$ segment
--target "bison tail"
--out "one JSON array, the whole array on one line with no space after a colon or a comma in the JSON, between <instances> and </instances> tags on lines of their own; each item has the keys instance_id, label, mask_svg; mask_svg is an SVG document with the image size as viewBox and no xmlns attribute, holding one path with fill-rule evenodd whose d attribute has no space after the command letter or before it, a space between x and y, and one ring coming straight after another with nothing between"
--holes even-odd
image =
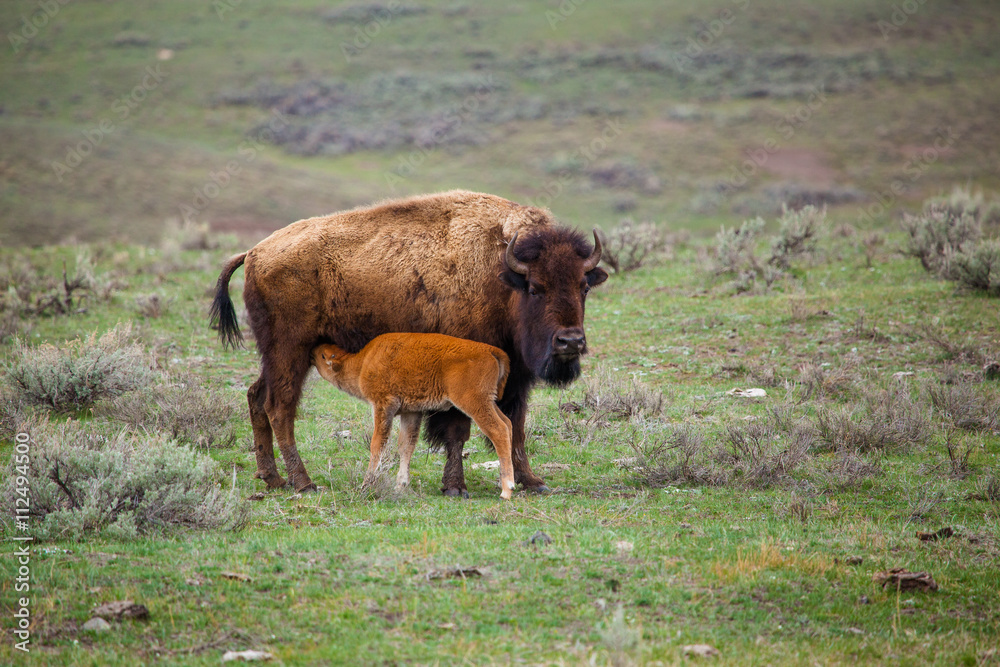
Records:
<instances>
[{"instance_id":1,"label":"bison tail","mask_svg":"<svg viewBox=\"0 0 1000 667\"><path fill-rule=\"evenodd\" d=\"M499 354L495 353L493 355L499 366L499 371L500 371L497 383L497 388L496 397L498 401L502 398L506 385L509 374L509 358L505 353L501 352Z\"/></svg>"},{"instance_id":2,"label":"bison tail","mask_svg":"<svg viewBox=\"0 0 1000 667\"><path fill-rule=\"evenodd\" d=\"M243 347L243 336L240 330L235 309L229 294L229 282L236 269L244 263L247 253L243 252L229 259L224 266L217 283L215 296L210 311L211 326L218 328L220 340L225 348L232 348Z\"/></svg>"}]
</instances>

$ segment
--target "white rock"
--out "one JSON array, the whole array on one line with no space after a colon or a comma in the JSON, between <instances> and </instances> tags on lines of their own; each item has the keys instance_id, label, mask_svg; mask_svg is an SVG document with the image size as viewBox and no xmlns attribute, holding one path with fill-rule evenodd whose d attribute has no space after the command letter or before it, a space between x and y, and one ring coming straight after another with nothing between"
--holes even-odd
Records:
<instances>
[{"instance_id":1,"label":"white rock","mask_svg":"<svg viewBox=\"0 0 1000 667\"><path fill-rule=\"evenodd\" d=\"M735 388L726 392L728 395L740 397L758 398L767 396L767 392L761 388L755 388L745 389Z\"/></svg>"},{"instance_id":2,"label":"white rock","mask_svg":"<svg viewBox=\"0 0 1000 667\"><path fill-rule=\"evenodd\" d=\"M266 652L251 650L243 651L227 651L223 656L221 661L226 662L239 660L246 661L263 661L270 660L274 658L273 654Z\"/></svg>"},{"instance_id":3,"label":"white rock","mask_svg":"<svg viewBox=\"0 0 1000 667\"><path fill-rule=\"evenodd\" d=\"M86 631L103 632L110 630L111 626L107 621L99 617L94 617L83 624L82 629Z\"/></svg>"}]
</instances>

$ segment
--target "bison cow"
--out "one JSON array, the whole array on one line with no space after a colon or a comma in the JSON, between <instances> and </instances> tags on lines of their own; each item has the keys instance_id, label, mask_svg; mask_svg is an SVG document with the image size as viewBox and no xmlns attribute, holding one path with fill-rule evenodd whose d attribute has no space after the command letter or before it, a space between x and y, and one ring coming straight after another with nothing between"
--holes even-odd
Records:
<instances>
[{"instance_id":1,"label":"bison cow","mask_svg":"<svg viewBox=\"0 0 1000 667\"><path fill-rule=\"evenodd\" d=\"M414 450L423 413L456 408L473 420L494 445L500 464L501 498L510 499L515 486L511 457L511 422L497 407L496 400L502 396L509 370L509 358L501 349L486 344L439 334L390 333L377 336L355 355L331 344L320 345L312 351L313 362L322 377L344 391L369 403L373 409L373 433L370 446L370 458L363 485L368 488L374 481L395 415L400 415L399 447L400 465L396 481L397 491L409 485L409 464Z\"/></svg>"},{"instance_id":2,"label":"bison cow","mask_svg":"<svg viewBox=\"0 0 1000 667\"><path fill-rule=\"evenodd\" d=\"M515 482L535 491L546 492L545 482L531 471L525 449L524 425L530 388L539 380L561 387L578 377L586 343L583 326L585 298L590 288L607 280L607 273L598 266L602 249L595 229L593 249L580 233L555 224L548 210L517 204L493 195L459 190L398 200L295 222L226 262L218 281L211 314L224 344L235 347L242 340L228 286L232 274L245 263L244 300L261 361L261 375L247 391L258 476L272 489L286 485L276 466L272 440L276 436L290 483L298 491L316 489L295 448L294 419L314 347L328 342L354 353L378 335L390 332L439 333L486 343L502 349L510 358L510 372L500 408L512 423L512 458ZM442 490L446 495L467 495L461 453L471 429L470 419L456 409L430 414L424 432L431 446L444 446L447 455Z\"/></svg>"}]
</instances>

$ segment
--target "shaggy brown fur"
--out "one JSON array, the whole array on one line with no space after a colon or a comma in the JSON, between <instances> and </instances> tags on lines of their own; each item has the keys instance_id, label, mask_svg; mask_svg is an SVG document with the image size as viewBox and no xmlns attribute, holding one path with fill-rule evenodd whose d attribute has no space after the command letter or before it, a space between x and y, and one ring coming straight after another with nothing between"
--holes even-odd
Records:
<instances>
[{"instance_id":1,"label":"shaggy brown fur","mask_svg":"<svg viewBox=\"0 0 1000 667\"><path fill-rule=\"evenodd\" d=\"M596 264L600 256L578 232L555 226L549 211L520 205L492 195L460 190L399 200L293 223L227 262L218 281L213 309L223 341L234 345L241 339L227 285L234 271L245 262L244 302L261 358L261 376L247 391L259 476L272 488L286 484L275 466L273 440L276 435L291 483L298 491L315 488L296 450L293 421L314 346L328 342L354 353L378 335L391 332L440 333L491 344L507 352L512 365L501 408L513 423L512 452L515 481L535 490L545 490L544 481L531 471L524 446L524 422L529 391L537 379L563 385L579 375L579 358L586 350L583 322L585 292L608 277ZM431 444L444 445L448 454L442 490L451 495L466 493L461 462L462 445L469 435L469 418L455 409L430 416L426 432ZM519 234L512 256L517 270L511 269L504 250L515 234Z\"/></svg>"},{"instance_id":2,"label":"shaggy brown fur","mask_svg":"<svg viewBox=\"0 0 1000 667\"><path fill-rule=\"evenodd\" d=\"M474 421L494 445L500 462L501 498L509 499L515 486L511 459L511 423L495 403L502 396L509 370L509 359L502 350L489 345L438 334L384 334L375 338L357 353L352 354L332 344L320 345L313 350L313 362L322 377L344 391L372 405L374 422L369 464L364 481L366 487L373 482L395 415L400 415L399 451L400 465L396 480L397 490L409 485L409 463L416 444L420 421L424 412L446 410L455 407Z\"/></svg>"}]
</instances>

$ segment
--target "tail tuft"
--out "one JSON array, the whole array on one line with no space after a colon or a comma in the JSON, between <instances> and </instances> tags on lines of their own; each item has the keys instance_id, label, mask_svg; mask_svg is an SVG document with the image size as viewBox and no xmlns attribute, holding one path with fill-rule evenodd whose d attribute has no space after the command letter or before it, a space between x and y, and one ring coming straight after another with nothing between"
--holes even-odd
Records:
<instances>
[{"instance_id":1,"label":"tail tuft","mask_svg":"<svg viewBox=\"0 0 1000 667\"><path fill-rule=\"evenodd\" d=\"M229 281L233 273L245 260L247 253L243 253L230 258L226 263L218 280L215 295L210 312L211 326L219 330L219 336L224 348L242 348L244 339L240 330L235 309L229 294Z\"/></svg>"}]
</instances>

